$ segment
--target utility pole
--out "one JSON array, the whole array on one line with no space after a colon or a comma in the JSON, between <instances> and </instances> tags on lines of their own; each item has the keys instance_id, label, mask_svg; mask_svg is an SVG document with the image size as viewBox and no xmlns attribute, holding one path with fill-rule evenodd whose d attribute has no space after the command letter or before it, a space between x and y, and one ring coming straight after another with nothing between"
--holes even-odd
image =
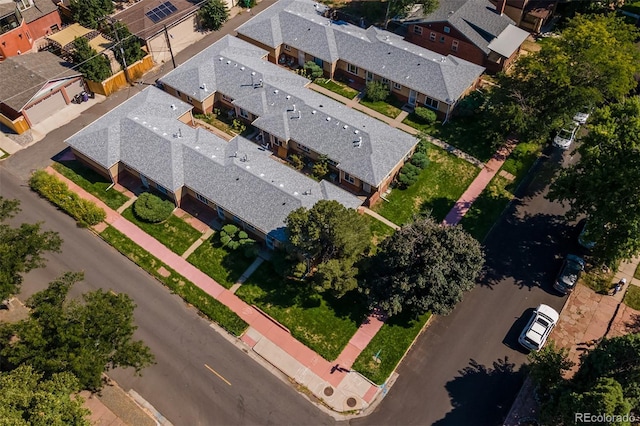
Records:
<instances>
[{"instance_id":1,"label":"utility pole","mask_svg":"<svg viewBox=\"0 0 640 426\"><path fill-rule=\"evenodd\" d=\"M171 44L170 39L166 25L164 25L164 30L165 36L171 56L173 66L174 70L176 68L176 64Z\"/></svg>"},{"instance_id":2,"label":"utility pole","mask_svg":"<svg viewBox=\"0 0 640 426\"><path fill-rule=\"evenodd\" d=\"M117 44L119 45L120 52L121 52L124 70L126 80L128 84L133 85L133 84L130 78L127 65L123 47L122 46L116 24L116 22L112 20L109 20L112 25Z\"/></svg>"}]
</instances>

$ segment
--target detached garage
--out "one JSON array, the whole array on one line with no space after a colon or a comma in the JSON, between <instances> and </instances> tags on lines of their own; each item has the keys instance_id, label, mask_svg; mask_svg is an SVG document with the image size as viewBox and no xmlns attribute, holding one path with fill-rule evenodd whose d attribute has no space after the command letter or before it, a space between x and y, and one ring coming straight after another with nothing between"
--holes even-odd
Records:
<instances>
[{"instance_id":1,"label":"detached garage","mask_svg":"<svg viewBox=\"0 0 640 426\"><path fill-rule=\"evenodd\" d=\"M66 107L75 96L85 90L81 74L71 69L69 65L60 58L47 51L11 57L0 63L0 115L0 122L7 124L23 119L31 127ZM19 134L21 132L14 128Z\"/></svg>"}]
</instances>

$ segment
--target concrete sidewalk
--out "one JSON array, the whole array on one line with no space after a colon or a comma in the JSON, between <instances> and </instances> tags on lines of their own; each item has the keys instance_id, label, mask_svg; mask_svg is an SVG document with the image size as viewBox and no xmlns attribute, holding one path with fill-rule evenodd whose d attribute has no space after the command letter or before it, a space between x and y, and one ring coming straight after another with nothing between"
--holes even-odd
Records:
<instances>
[{"instance_id":1,"label":"concrete sidewalk","mask_svg":"<svg viewBox=\"0 0 640 426\"><path fill-rule=\"evenodd\" d=\"M332 409L339 412L362 410L370 406L377 395L381 393L381 388L370 382L357 372L349 370L346 364L337 370L334 363L329 362L295 339L287 329L255 307L247 304L215 281L136 226L108 207L104 203L49 167L45 171L56 176L67 184L71 190L81 197L92 201L107 212L106 224L109 224L207 293L227 306L249 324L249 328L240 339L271 364L305 387ZM382 327L374 322L367 329L366 335L372 337L371 327ZM99 233L105 229L107 225L101 224L93 228ZM357 346L363 346L361 341ZM362 337L355 338L362 341Z\"/></svg>"}]
</instances>

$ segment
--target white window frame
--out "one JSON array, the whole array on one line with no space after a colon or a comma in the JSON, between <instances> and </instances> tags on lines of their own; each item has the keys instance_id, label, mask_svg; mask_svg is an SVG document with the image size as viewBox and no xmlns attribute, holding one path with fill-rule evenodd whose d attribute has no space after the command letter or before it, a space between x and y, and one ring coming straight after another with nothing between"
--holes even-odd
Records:
<instances>
[{"instance_id":1,"label":"white window frame","mask_svg":"<svg viewBox=\"0 0 640 426\"><path fill-rule=\"evenodd\" d=\"M348 63L347 66L347 71L352 74L357 75L358 75L358 67L352 64Z\"/></svg>"},{"instance_id":2,"label":"white window frame","mask_svg":"<svg viewBox=\"0 0 640 426\"><path fill-rule=\"evenodd\" d=\"M393 82L393 89L397 90L401 90L402 89L402 85L396 82Z\"/></svg>"},{"instance_id":3,"label":"white window frame","mask_svg":"<svg viewBox=\"0 0 640 426\"><path fill-rule=\"evenodd\" d=\"M192 103L193 101L193 99L189 96L187 94L186 99L187 97L187 102Z\"/></svg>"},{"instance_id":4,"label":"white window frame","mask_svg":"<svg viewBox=\"0 0 640 426\"><path fill-rule=\"evenodd\" d=\"M429 37L430 41L431 41L435 42L436 40L436 34L435 32L431 32Z\"/></svg>"},{"instance_id":5,"label":"white window frame","mask_svg":"<svg viewBox=\"0 0 640 426\"><path fill-rule=\"evenodd\" d=\"M209 200L205 197L198 193L195 193L196 197L196 199L205 204L206 205L210 204L209 203Z\"/></svg>"},{"instance_id":6,"label":"white window frame","mask_svg":"<svg viewBox=\"0 0 640 426\"><path fill-rule=\"evenodd\" d=\"M291 51L291 46L287 44L283 44L283 49L288 52Z\"/></svg>"},{"instance_id":7,"label":"white window frame","mask_svg":"<svg viewBox=\"0 0 640 426\"><path fill-rule=\"evenodd\" d=\"M349 183L353 185L354 183L355 185L355 178L349 174L345 172L344 175L344 180Z\"/></svg>"},{"instance_id":8,"label":"white window frame","mask_svg":"<svg viewBox=\"0 0 640 426\"><path fill-rule=\"evenodd\" d=\"M386 78L382 78L382 83L387 85L389 84L389 80Z\"/></svg>"},{"instance_id":9,"label":"white window frame","mask_svg":"<svg viewBox=\"0 0 640 426\"><path fill-rule=\"evenodd\" d=\"M425 100L424 105L427 107L431 109L438 110L439 106L439 101L436 100L429 97L425 96Z\"/></svg>"},{"instance_id":10,"label":"white window frame","mask_svg":"<svg viewBox=\"0 0 640 426\"><path fill-rule=\"evenodd\" d=\"M249 113L245 110L241 108L239 108L239 116L240 116L246 119L249 119Z\"/></svg>"},{"instance_id":11,"label":"white window frame","mask_svg":"<svg viewBox=\"0 0 640 426\"><path fill-rule=\"evenodd\" d=\"M423 33L423 29L422 27L418 25L414 25L413 30L414 33L418 35L422 35Z\"/></svg>"},{"instance_id":12,"label":"white window frame","mask_svg":"<svg viewBox=\"0 0 640 426\"><path fill-rule=\"evenodd\" d=\"M233 99L232 98L228 96L223 94L222 96L222 100L226 102L231 103L233 102Z\"/></svg>"},{"instance_id":13,"label":"white window frame","mask_svg":"<svg viewBox=\"0 0 640 426\"><path fill-rule=\"evenodd\" d=\"M329 165L334 167L338 165L338 162L330 159L327 159L327 162Z\"/></svg>"},{"instance_id":14,"label":"white window frame","mask_svg":"<svg viewBox=\"0 0 640 426\"><path fill-rule=\"evenodd\" d=\"M299 143L297 144L300 150L306 153L309 153L310 151L311 150L307 147Z\"/></svg>"},{"instance_id":15,"label":"white window frame","mask_svg":"<svg viewBox=\"0 0 640 426\"><path fill-rule=\"evenodd\" d=\"M452 43L451 47L452 51L457 52L458 50L458 44L459 44L457 40L453 40Z\"/></svg>"},{"instance_id":16,"label":"white window frame","mask_svg":"<svg viewBox=\"0 0 640 426\"><path fill-rule=\"evenodd\" d=\"M15 0L17 4L18 9L21 11L23 11L33 6L33 1L31 0Z\"/></svg>"}]
</instances>

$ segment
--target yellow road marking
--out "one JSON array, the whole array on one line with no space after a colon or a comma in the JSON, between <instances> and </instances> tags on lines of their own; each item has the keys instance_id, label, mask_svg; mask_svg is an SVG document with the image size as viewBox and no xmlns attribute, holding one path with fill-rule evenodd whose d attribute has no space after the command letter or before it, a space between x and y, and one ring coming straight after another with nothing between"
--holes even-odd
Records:
<instances>
[{"instance_id":1,"label":"yellow road marking","mask_svg":"<svg viewBox=\"0 0 640 426\"><path fill-rule=\"evenodd\" d=\"M230 386L232 384L221 375L212 368L206 364L204 364L205 367L223 381Z\"/></svg>"}]
</instances>

